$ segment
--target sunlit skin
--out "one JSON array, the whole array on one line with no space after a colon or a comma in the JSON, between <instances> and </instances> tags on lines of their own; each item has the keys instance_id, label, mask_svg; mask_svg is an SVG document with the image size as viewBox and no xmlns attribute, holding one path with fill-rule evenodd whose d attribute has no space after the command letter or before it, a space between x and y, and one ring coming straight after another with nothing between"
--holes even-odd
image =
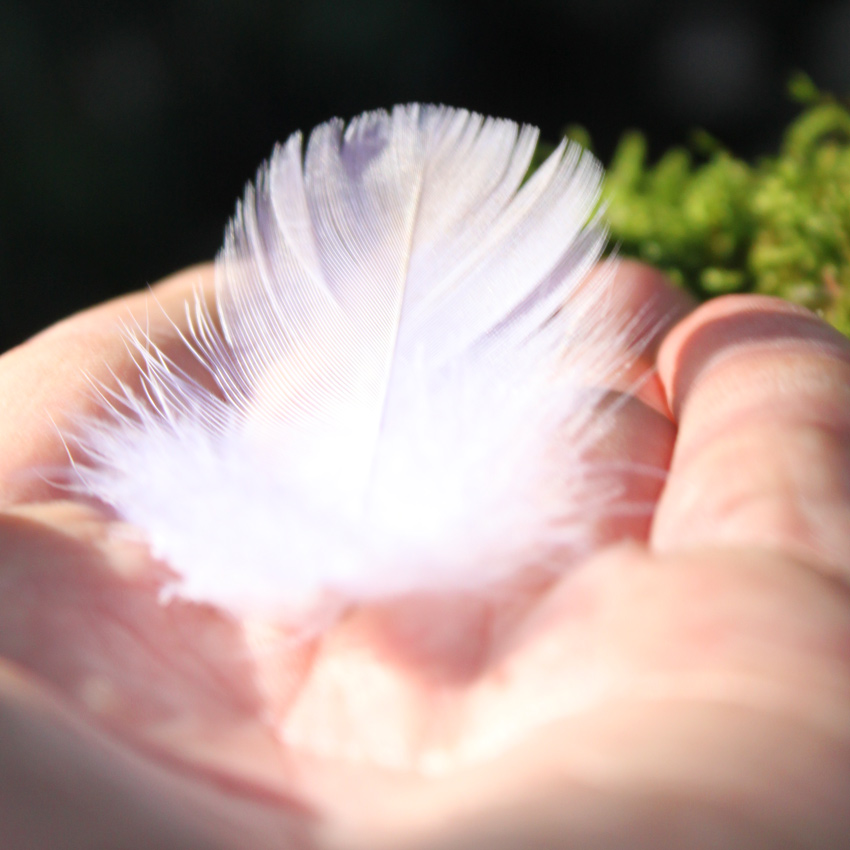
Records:
<instances>
[{"instance_id":1,"label":"sunlit skin","mask_svg":"<svg viewBox=\"0 0 850 850\"><path fill-rule=\"evenodd\" d=\"M191 366L176 329L193 286L209 286L210 268L191 269L154 287L70 318L0 358L0 747L0 845L11 848L229 849L382 848L835 848L850 845L850 344L814 316L785 302L754 296L725 297L695 309L650 268L625 262L615 280L620 307L651 310L646 326L656 328L631 376L655 369L619 410L616 429L598 452L608 461L668 467L668 478L623 472L624 499L656 509L600 519L597 550L553 580L528 579L477 598L407 598L347 611L317 639L264 622L238 623L215 610L157 596L168 567L155 561L138 536L97 505L75 502L48 481L69 464L59 433L92 405L90 379L133 381L136 369L118 328L133 315L162 349Z\"/></svg>"}]
</instances>

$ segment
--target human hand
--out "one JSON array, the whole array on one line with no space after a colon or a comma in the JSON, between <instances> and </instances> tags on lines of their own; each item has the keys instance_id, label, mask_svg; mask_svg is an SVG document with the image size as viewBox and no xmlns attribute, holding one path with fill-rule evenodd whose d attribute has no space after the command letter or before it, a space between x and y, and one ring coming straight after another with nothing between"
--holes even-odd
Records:
<instances>
[{"instance_id":1,"label":"human hand","mask_svg":"<svg viewBox=\"0 0 850 850\"><path fill-rule=\"evenodd\" d=\"M99 508L76 503L25 470L68 463L56 431L91 404L86 377L130 379L136 369L115 325L129 313L150 326L151 337L170 355L180 352L179 336L148 294L135 295L71 318L0 359L0 495L7 506L0 521L0 729L0 830L8 847L162 848L713 847L838 847L848 845L850 765L850 345L809 314L769 298L724 298L695 310L667 334L665 322L685 311L682 300L649 269L624 262L617 289L627 306L650 303L660 331L645 353L659 371L624 408L607 452L611 458L670 468L666 482L640 476L622 480L631 501L657 503L653 515L612 518L600 526L598 552L550 587L521 587L485 600L411 599L352 612L314 643L248 633L216 610L157 599L161 570L138 541ZM155 288L156 301L175 319L192 286L209 272L194 270ZM250 651L266 639L275 652Z\"/></svg>"}]
</instances>

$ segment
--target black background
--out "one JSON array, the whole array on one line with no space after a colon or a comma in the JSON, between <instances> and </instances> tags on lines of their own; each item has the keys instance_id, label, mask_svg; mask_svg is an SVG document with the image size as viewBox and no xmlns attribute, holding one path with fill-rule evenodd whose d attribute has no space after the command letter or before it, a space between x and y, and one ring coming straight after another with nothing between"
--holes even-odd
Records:
<instances>
[{"instance_id":1,"label":"black background","mask_svg":"<svg viewBox=\"0 0 850 850\"><path fill-rule=\"evenodd\" d=\"M648 132L654 153L686 140L692 126L703 126L740 153L752 156L775 149L781 129L795 111L783 93L788 74L801 67L820 85L842 93L850 88L850 2L671 3L658 0L527 0L523 3L452 0L149 0L134 2L0 0L0 350L73 310L145 284L181 267L214 256L237 197L276 141L335 116L349 117L367 109L415 100L446 103L536 124L553 140L566 123L584 123L604 160L623 130L636 126Z\"/></svg>"}]
</instances>

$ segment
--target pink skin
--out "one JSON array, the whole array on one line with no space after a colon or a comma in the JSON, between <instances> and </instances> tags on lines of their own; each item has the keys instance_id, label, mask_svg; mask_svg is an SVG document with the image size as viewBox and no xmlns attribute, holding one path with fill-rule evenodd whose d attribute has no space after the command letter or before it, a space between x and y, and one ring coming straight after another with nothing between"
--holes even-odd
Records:
<instances>
[{"instance_id":1,"label":"pink skin","mask_svg":"<svg viewBox=\"0 0 850 850\"><path fill-rule=\"evenodd\" d=\"M168 353L179 353L179 339L161 311L175 317L195 282L209 282L209 269L193 270L164 282L149 293L128 296L67 320L0 358L0 762L0 844L22 850L32 848L471 848L850 847L850 344L809 314L776 300L746 296L721 299L694 310L652 270L624 262L616 288L626 310L650 303L658 330L638 367L657 366L657 372L621 410L617 433L599 451L609 461L648 460L670 469L667 482L633 475L624 481L629 500L656 502L654 515L606 518L598 527L599 550L556 582L518 583L483 600L412 598L350 611L319 640L292 642L283 631L256 624L246 630L210 607L156 602L163 569L128 531L94 507L73 503L29 470L67 463L55 426L89 405L84 374L130 379L135 368L115 326L132 313Z\"/></svg>"}]
</instances>

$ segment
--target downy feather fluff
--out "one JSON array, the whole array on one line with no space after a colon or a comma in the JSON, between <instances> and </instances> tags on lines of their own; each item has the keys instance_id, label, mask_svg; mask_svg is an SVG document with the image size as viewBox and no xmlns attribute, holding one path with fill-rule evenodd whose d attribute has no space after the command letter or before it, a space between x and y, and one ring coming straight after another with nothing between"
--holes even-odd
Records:
<instances>
[{"instance_id":1,"label":"downy feather fluff","mask_svg":"<svg viewBox=\"0 0 850 850\"><path fill-rule=\"evenodd\" d=\"M524 183L538 135L534 129L449 108L413 105L325 124L313 131L303 154L300 134L277 147L238 207L216 265L215 305L208 307L200 294L190 306L191 331L185 340L219 388L213 392L178 369L138 331L134 339L146 392L102 388L109 415L85 423L74 441L79 488L114 507L121 518L138 527L176 574L170 592L246 615L276 615L305 609L328 597L354 602L419 591L463 590L492 584L554 552L580 552L587 543L588 515L597 515L612 494L595 476L587 455L600 431L601 378L616 372L625 328L612 319L600 322L611 276L589 274L604 247L605 234L596 217L602 173L595 159L565 143Z\"/></svg>"}]
</instances>

